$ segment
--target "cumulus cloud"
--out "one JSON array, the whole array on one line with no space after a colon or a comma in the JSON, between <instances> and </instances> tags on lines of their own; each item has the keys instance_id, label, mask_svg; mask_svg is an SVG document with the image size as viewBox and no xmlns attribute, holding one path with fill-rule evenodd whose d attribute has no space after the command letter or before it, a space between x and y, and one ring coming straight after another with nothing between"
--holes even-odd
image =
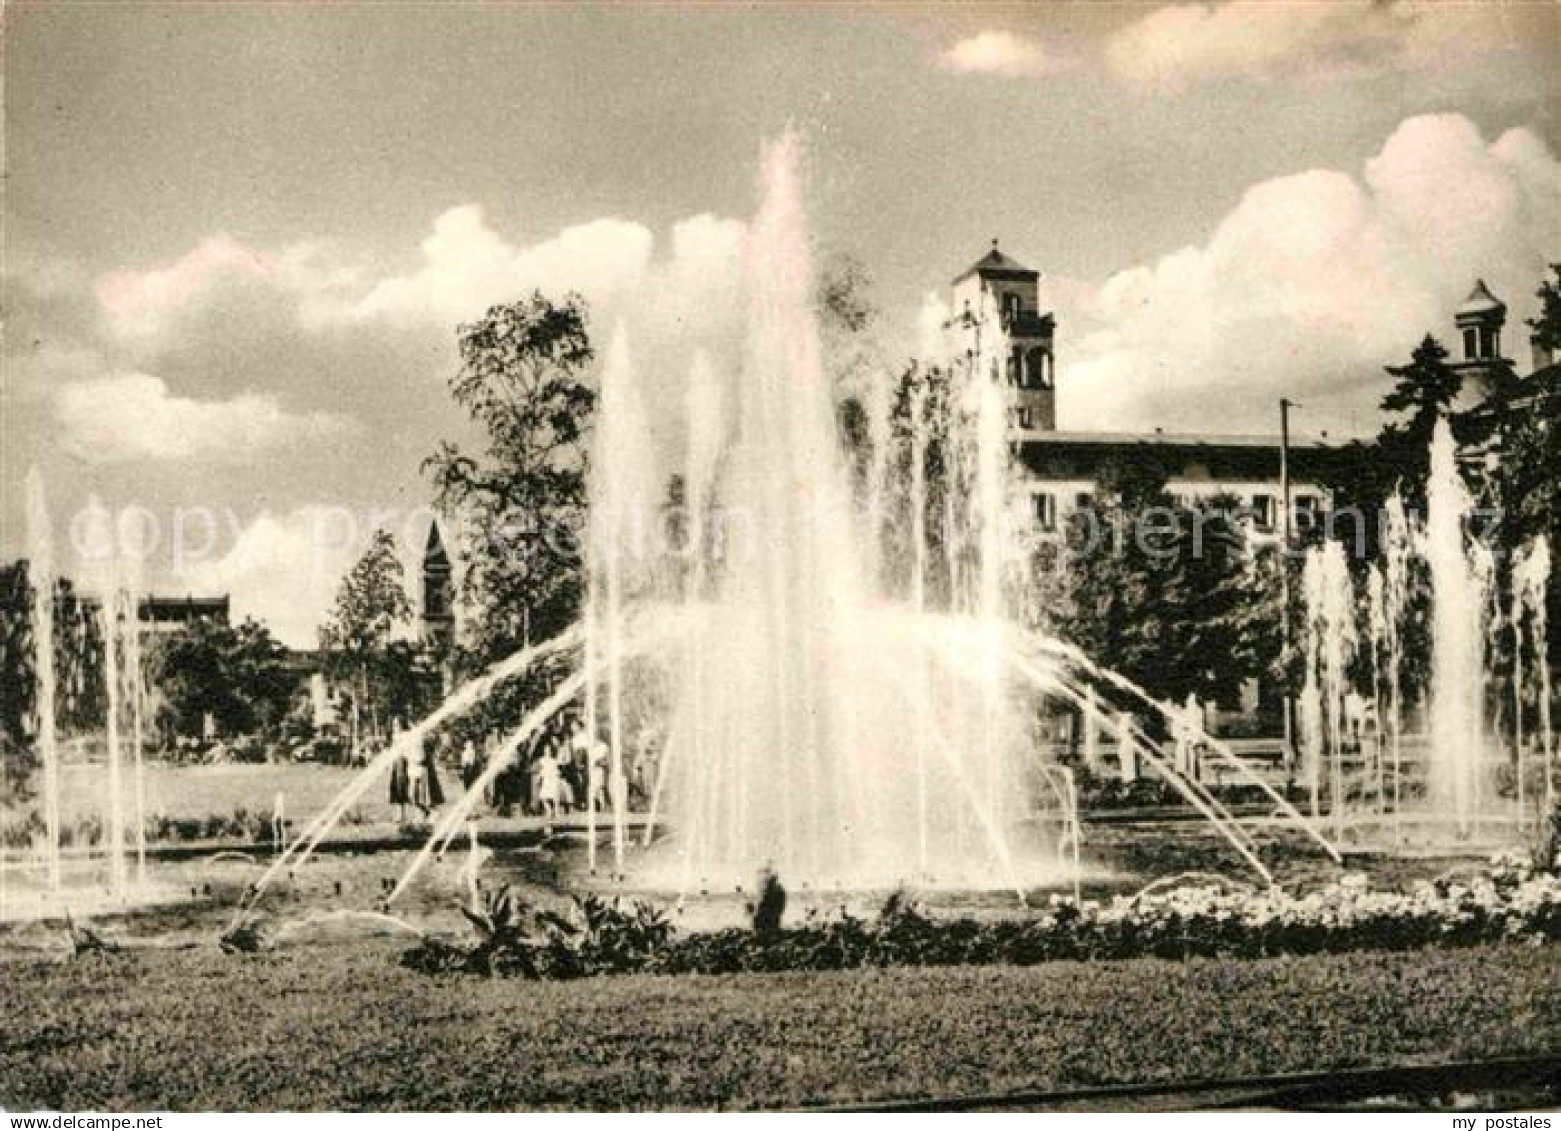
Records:
<instances>
[{"instance_id":1,"label":"cumulus cloud","mask_svg":"<svg viewBox=\"0 0 1561 1131\"><path fill-rule=\"evenodd\" d=\"M167 331L172 319L207 300L221 280L234 278L275 279L279 273L276 259L220 233L207 239L173 263L143 271L125 270L110 272L97 283L96 293L114 333L133 340L151 339Z\"/></svg>"},{"instance_id":2,"label":"cumulus cloud","mask_svg":"<svg viewBox=\"0 0 1561 1131\"><path fill-rule=\"evenodd\" d=\"M540 288L553 292L573 290L601 301L645 277L655 240L653 234L640 224L608 218L566 228L554 237L526 247L513 246L489 225L479 205L465 205L450 209L436 219L433 233L422 243L423 265L413 274L385 279L343 313L355 317L408 314L453 322L472 319L490 304Z\"/></svg>"},{"instance_id":3,"label":"cumulus cloud","mask_svg":"<svg viewBox=\"0 0 1561 1131\"><path fill-rule=\"evenodd\" d=\"M1336 170L1311 170L1254 185L1201 245L1182 248L1152 263L1130 267L1060 309L1064 374L1059 390L1062 424L1076 428L1161 426L1223 431L1272 428L1270 401L1287 394L1307 404L1314 420L1375 429L1375 405L1386 388L1381 366L1403 359L1426 331L1451 339L1451 312L1480 275L1521 315L1561 228L1561 163L1532 132L1514 128L1489 144L1467 118L1452 114L1417 117L1404 121L1358 175ZM1520 327L1512 327L1503 345L1517 353Z\"/></svg>"},{"instance_id":4,"label":"cumulus cloud","mask_svg":"<svg viewBox=\"0 0 1561 1131\"><path fill-rule=\"evenodd\" d=\"M992 74L1013 77L1039 77L1057 73L1069 67L1068 59L1049 50L1036 40L1008 32L988 30L959 41L942 54L939 62L944 69L958 73Z\"/></svg>"},{"instance_id":5,"label":"cumulus cloud","mask_svg":"<svg viewBox=\"0 0 1561 1131\"><path fill-rule=\"evenodd\" d=\"M330 439L347 431L351 422L328 413L291 413L283 409L273 395L247 394L225 400L205 401L174 395L161 378L143 373L121 373L66 382L55 391L55 416L61 430L59 441L64 450L95 463L116 463L139 460L174 461L193 459L241 461L261 452L301 442Z\"/></svg>"},{"instance_id":6,"label":"cumulus cloud","mask_svg":"<svg viewBox=\"0 0 1561 1131\"><path fill-rule=\"evenodd\" d=\"M317 645L317 629L329 610L341 580L366 546L369 532L338 507L313 504L282 513L263 512L244 525L229 530L221 520L206 528L187 518L187 543L198 550L209 534L212 550L177 563L169 583L179 592L231 594L235 618L252 617L267 624L278 638L291 647L309 648ZM405 555L406 538L399 541Z\"/></svg>"},{"instance_id":7,"label":"cumulus cloud","mask_svg":"<svg viewBox=\"0 0 1561 1131\"><path fill-rule=\"evenodd\" d=\"M443 389L457 365L456 326L531 291L583 293L597 338L616 322L628 327L649 403L664 415L683 401L682 383L695 347L705 347L720 366L734 358L743 308L741 277L747 230L742 222L706 214L685 217L663 232L609 216L524 239L501 230L470 203L437 214L406 268L395 271L322 240L269 248L217 233L166 262L129 266L92 280L31 272L19 286L28 349L20 333L8 341L13 378L2 391L7 412L30 421L22 430L33 449L6 446L5 461L18 474L37 458L53 461L78 494L95 489L118 504L144 504L232 515L261 497L272 510L245 524L223 519L224 550L194 562L152 563L152 588L233 593L238 611L276 622L289 642L305 645L353 553L320 546L316 528L322 516L349 506L356 513L427 497L417 467L440 439L465 439L468 424ZM55 291L86 301L65 311Z\"/></svg>"},{"instance_id":8,"label":"cumulus cloud","mask_svg":"<svg viewBox=\"0 0 1561 1131\"><path fill-rule=\"evenodd\" d=\"M1265 0L1230 0L1219 4L1191 3L1160 7L1124 27L1106 44L1106 63L1114 73L1131 83L1157 92L1176 93L1203 83L1235 78L1263 81L1295 76L1323 78L1384 67L1452 66L1498 42L1503 24L1481 5L1349 0L1321 3L1272 3Z\"/></svg>"}]
</instances>

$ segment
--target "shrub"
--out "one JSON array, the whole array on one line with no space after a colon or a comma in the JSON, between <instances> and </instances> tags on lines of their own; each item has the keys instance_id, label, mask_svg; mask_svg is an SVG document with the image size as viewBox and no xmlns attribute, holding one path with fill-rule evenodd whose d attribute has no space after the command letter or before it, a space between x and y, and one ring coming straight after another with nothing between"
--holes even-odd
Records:
<instances>
[{"instance_id":1,"label":"shrub","mask_svg":"<svg viewBox=\"0 0 1561 1131\"><path fill-rule=\"evenodd\" d=\"M577 899L570 915L538 912L500 892L484 913L466 912L482 937L470 951L427 942L404 960L416 968L564 978L634 972L709 973L839 970L873 966L1026 965L1060 959L1251 957L1472 945L1515 939L1539 942L1561 940L1561 876L1536 868L1526 855L1497 856L1476 874L1419 883L1408 893L1372 890L1362 875L1350 875L1301 897L1276 888L1258 891L1202 880L1101 903L1054 898L1029 919L985 922L969 918L935 919L902 892L893 893L874 918L811 912L799 926L677 934L661 913L637 901L628 907L590 895Z\"/></svg>"}]
</instances>

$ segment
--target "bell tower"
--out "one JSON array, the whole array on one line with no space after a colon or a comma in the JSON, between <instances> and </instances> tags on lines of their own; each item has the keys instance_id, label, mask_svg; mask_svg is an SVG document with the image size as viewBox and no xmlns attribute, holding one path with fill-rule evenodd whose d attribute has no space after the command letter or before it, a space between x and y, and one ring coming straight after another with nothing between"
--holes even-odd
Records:
<instances>
[{"instance_id":1,"label":"bell tower","mask_svg":"<svg viewBox=\"0 0 1561 1131\"><path fill-rule=\"evenodd\" d=\"M1056 383L1054 363L1054 316L1038 309L1038 273L1001 252L994 238L991 250L952 282L955 325L967 326L972 334L979 333L984 310L995 309L1008 347L1000 377L1006 384L1010 432L1019 435L1056 430Z\"/></svg>"},{"instance_id":2,"label":"bell tower","mask_svg":"<svg viewBox=\"0 0 1561 1131\"><path fill-rule=\"evenodd\" d=\"M422 562L422 601L421 616L423 637L427 642L446 649L453 643L455 626L453 592L452 566L441 536L437 521L431 523Z\"/></svg>"},{"instance_id":3,"label":"bell tower","mask_svg":"<svg viewBox=\"0 0 1561 1131\"><path fill-rule=\"evenodd\" d=\"M1501 348L1501 332L1505 323L1506 305L1491 293L1483 279L1478 279L1468 298L1456 309L1454 318L1461 342L1461 356L1455 366L1463 375L1462 388L1458 400L1460 408L1466 410L1483 404L1493 392L1492 381L1494 371L1504 363Z\"/></svg>"}]
</instances>

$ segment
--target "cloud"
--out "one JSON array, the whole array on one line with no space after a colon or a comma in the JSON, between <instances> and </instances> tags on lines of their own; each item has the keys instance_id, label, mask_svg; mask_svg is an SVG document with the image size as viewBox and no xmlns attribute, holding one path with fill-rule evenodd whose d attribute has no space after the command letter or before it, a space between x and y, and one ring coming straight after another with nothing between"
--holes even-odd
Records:
<instances>
[{"instance_id":1,"label":"cloud","mask_svg":"<svg viewBox=\"0 0 1561 1131\"><path fill-rule=\"evenodd\" d=\"M497 302L576 289L585 295L598 343L615 322L627 326L664 441L696 345L709 349L719 367L735 359L744 303L740 278L748 231L742 222L702 213L684 217L659 234L635 222L605 216L524 240L498 228L475 203L435 215L402 270L321 239L264 247L219 232L163 262L127 266L93 279L50 264L22 265L23 276L7 278L14 332L7 335L8 380L0 391L8 419L19 421L22 441L4 446L4 466L18 479L34 461L47 466L64 514L94 491L115 506L149 506L170 525L174 511L246 516L260 499L270 510L247 524L223 517L223 549L195 563L148 562L148 584L155 590L231 592L238 610L276 622L290 642L307 645L351 554L314 548L312 524L323 514L416 507L428 499L418 464L442 439L470 440L469 423L447 395L444 384L457 367L456 328Z\"/></svg>"},{"instance_id":2,"label":"cloud","mask_svg":"<svg viewBox=\"0 0 1561 1131\"><path fill-rule=\"evenodd\" d=\"M1178 93L1203 83L1235 78L1262 81L1291 77L1319 79L1389 67L1406 68L1461 65L1501 40L1504 24L1485 6L1465 4L1382 3L1365 0L1313 3L1273 3L1262 0L1233 0L1218 4L1177 4L1158 8L1121 29L1105 46L1107 67L1128 83L1159 93Z\"/></svg>"},{"instance_id":3,"label":"cloud","mask_svg":"<svg viewBox=\"0 0 1561 1131\"><path fill-rule=\"evenodd\" d=\"M1386 388L1382 365L1400 361L1427 331L1451 339L1451 312L1480 275L1508 301L1517 324L1561 228L1561 163L1532 132L1515 128L1488 144L1468 118L1453 114L1416 117L1402 122L1360 174L1314 169L1252 186L1204 242L1119 272L1090 294L1077 294L1058 309L1063 338L1059 413L1067 428L1177 428L1228 432L1272 427L1270 404L1283 394L1304 402L1317 427L1376 429L1376 404ZM1522 325L1509 325L1505 347L1516 354Z\"/></svg>"},{"instance_id":4,"label":"cloud","mask_svg":"<svg viewBox=\"0 0 1561 1131\"><path fill-rule=\"evenodd\" d=\"M540 291L554 297L576 290L586 298L595 331L621 320L629 329L645 372L682 375L697 345L721 354L734 343L743 305L737 279L747 230L742 222L699 213L673 223L664 242L642 224L610 217L572 225L528 243L499 232L478 204L463 204L435 216L411 269L389 272L321 240L266 249L217 233L170 262L110 272L93 284L94 322L71 344L103 359L87 377L115 376L92 384L55 377L38 383L54 396L73 451L103 461L137 459L161 461L220 456L231 462L278 445L290 434L318 439L330 435L340 447L338 489L350 494L372 477L384 482L387 459L403 460L399 482L415 480L417 463L441 438L459 434L464 421L442 390L457 366L456 329L494 304ZM197 390L198 401L174 396L169 390ZM350 434L337 426L349 417L360 425Z\"/></svg>"},{"instance_id":5,"label":"cloud","mask_svg":"<svg viewBox=\"0 0 1561 1131\"><path fill-rule=\"evenodd\" d=\"M61 429L59 444L71 453L94 463L116 463L138 460L169 461L207 459L226 462L243 460L257 453L297 443L331 439L351 429L349 420L327 413L290 413L282 409L274 396L252 393L221 401L203 401L173 395L162 378L142 373L123 373L66 382L55 391L55 417Z\"/></svg>"},{"instance_id":6,"label":"cloud","mask_svg":"<svg viewBox=\"0 0 1561 1131\"><path fill-rule=\"evenodd\" d=\"M354 317L412 314L453 323L479 316L487 306L540 289L555 294L573 290L601 302L645 278L655 241L653 233L638 223L606 218L564 229L556 236L525 248L512 245L489 225L480 206L470 204L450 209L436 219L433 233L422 243L423 264L414 274L384 279L344 314Z\"/></svg>"},{"instance_id":7,"label":"cloud","mask_svg":"<svg viewBox=\"0 0 1561 1131\"><path fill-rule=\"evenodd\" d=\"M232 595L234 619L251 617L266 624L281 641L294 648L316 647L318 628L331 606L340 582L365 547L367 531L360 529L336 506L312 505L281 513L264 512L237 530L224 531L220 524L214 528L226 549L219 553L181 564L173 573L170 583L180 592Z\"/></svg>"},{"instance_id":8,"label":"cloud","mask_svg":"<svg viewBox=\"0 0 1561 1131\"><path fill-rule=\"evenodd\" d=\"M1049 50L1036 40L1002 31L984 31L953 44L940 58L940 64L944 69L958 73L992 74L1013 77L1040 77L1058 73L1069 68L1070 60Z\"/></svg>"},{"instance_id":9,"label":"cloud","mask_svg":"<svg viewBox=\"0 0 1561 1131\"><path fill-rule=\"evenodd\" d=\"M234 278L273 279L279 274L276 259L221 234L208 238L174 263L144 271L124 270L111 272L97 282L96 293L114 333L132 340L152 339L167 331L171 319L207 299L221 280Z\"/></svg>"}]
</instances>

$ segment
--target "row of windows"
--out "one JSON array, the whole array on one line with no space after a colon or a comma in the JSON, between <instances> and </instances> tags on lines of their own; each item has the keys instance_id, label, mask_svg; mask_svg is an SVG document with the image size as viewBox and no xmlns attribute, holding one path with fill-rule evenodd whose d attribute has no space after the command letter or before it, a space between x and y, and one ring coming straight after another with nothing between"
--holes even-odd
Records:
<instances>
[{"instance_id":1,"label":"row of windows","mask_svg":"<svg viewBox=\"0 0 1561 1131\"><path fill-rule=\"evenodd\" d=\"M1278 495L1260 492L1253 495L1247 505L1247 514L1255 531L1261 533L1274 533L1280 511ZM1054 492L1043 491L1032 495L1034 517L1038 528L1045 533L1055 533L1058 522L1058 498ZM1322 501L1320 497L1309 493L1299 493L1292 496L1293 513L1296 525L1303 529L1313 526L1321 512ZM1072 510L1085 512L1094 505L1095 498L1092 492L1078 492L1073 495ZM1173 493L1172 498L1181 505L1191 505L1197 501Z\"/></svg>"},{"instance_id":2,"label":"row of windows","mask_svg":"<svg viewBox=\"0 0 1561 1131\"><path fill-rule=\"evenodd\" d=\"M1015 348L1007 359L1006 374L1008 384L1021 389L1038 390L1051 390L1055 385L1054 359L1048 351L1038 346L1027 350Z\"/></svg>"}]
</instances>

